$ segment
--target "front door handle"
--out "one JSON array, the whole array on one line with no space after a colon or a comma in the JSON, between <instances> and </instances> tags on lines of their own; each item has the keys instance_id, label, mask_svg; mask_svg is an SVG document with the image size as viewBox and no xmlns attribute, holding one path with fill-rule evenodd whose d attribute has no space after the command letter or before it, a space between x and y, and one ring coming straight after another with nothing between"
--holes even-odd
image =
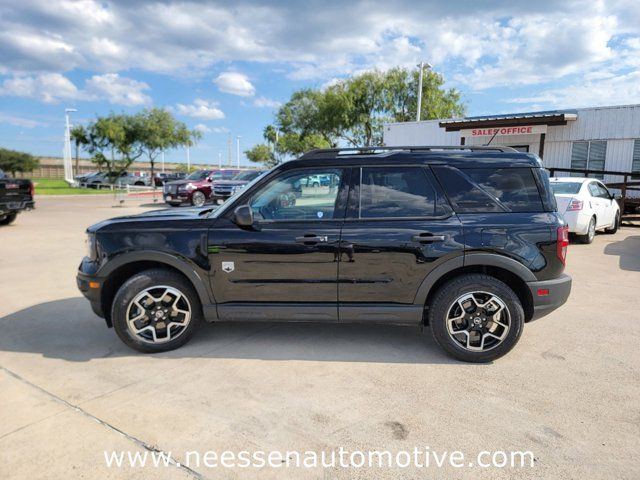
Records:
<instances>
[{"instance_id":1,"label":"front door handle","mask_svg":"<svg viewBox=\"0 0 640 480\"><path fill-rule=\"evenodd\" d=\"M417 235L412 236L412 241L420 243L428 243L441 242L446 240L446 235L434 235L428 232L424 232Z\"/></svg>"},{"instance_id":2,"label":"front door handle","mask_svg":"<svg viewBox=\"0 0 640 480\"><path fill-rule=\"evenodd\" d=\"M307 245L314 245L318 243L324 243L328 242L328 236L318 236L314 234L306 234L300 237L296 237L295 240L297 243L301 243Z\"/></svg>"}]
</instances>

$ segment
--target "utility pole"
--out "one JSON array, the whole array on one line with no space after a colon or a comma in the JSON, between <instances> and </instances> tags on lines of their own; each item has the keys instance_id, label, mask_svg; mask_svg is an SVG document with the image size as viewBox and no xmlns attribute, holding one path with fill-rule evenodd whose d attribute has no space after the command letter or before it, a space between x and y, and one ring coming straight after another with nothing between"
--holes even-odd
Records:
<instances>
[{"instance_id":1,"label":"utility pole","mask_svg":"<svg viewBox=\"0 0 640 480\"><path fill-rule=\"evenodd\" d=\"M241 136L237 136L236 139L236 143L237 165L238 170L240 167L240 140Z\"/></svg>"},{"instance_id":2,"label":"utility pole","mask_svg":"<svg viewBox=\"0 0 640 480\"><path fill-rule=\"evenodd\" d=\"M422 96L423 74L424 68L430 69L432 67L430 63L420 62L419 66L419 77L417 97L417 108L416 121L420 122L421 118Z\"/></svg>"}]
</instances>

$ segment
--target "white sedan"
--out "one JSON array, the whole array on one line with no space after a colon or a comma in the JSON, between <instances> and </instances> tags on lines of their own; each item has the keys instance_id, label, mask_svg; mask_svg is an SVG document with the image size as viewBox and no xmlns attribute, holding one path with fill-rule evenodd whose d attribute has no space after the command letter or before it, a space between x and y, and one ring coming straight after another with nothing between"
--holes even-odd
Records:
<instances>
[{"instance_id":1,"label":"white sedan","mask_svg":"<svg viewBox=\"0 0 640 480\"><path fill-rule=\"evenodd\" d=\"M592 178L558 177L549 179L555 196L559 212L563 217L569 228L569 232L574 233L581 243L592 243L597 230L603 230L607 233L616 233L620 220L620 211L619 206L613 194L598 180Z\"/></svg>"}]
</instances>

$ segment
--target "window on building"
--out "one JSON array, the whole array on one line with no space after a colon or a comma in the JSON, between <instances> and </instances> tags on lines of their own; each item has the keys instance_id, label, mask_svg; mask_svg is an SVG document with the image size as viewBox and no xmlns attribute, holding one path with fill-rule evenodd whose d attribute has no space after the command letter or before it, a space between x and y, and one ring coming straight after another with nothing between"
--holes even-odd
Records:
<instances>
[{"instance_id":1,"label":"window on building","mask_svg":"<svg viewBox=\"0 0 640 480\"><path fill-rule=\"evenodd\" d=\"M571 166L572 169L604 171L605 167L606 151L607 141L579 141L572 144ZM603 174L591 174L590 176L601 179L603 178ZM570 175L579 177L584 175L581 173L573 173Z\"/></svg>"},{"instance_id":2,"label":"window on building","mask_svg":"<svg viewBox=\"0 0 640 480\"><path fill-rule=\"evenodd\" d=\"M632 173L640 175L640 139L636 139L634 142L633 154L632 165Z\"/></svg>"}]
</instances>

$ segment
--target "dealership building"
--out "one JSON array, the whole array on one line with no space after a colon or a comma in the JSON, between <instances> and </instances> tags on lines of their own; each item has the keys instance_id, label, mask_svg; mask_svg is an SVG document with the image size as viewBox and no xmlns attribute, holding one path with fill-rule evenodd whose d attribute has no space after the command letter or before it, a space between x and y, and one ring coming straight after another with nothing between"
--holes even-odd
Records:
<instances>
[{"instance_id":1,"label":"dealership building","mask_svg":"<svg viewBox=\"0 0 640 480\"><path fill-rule=\"evenodd\" d=\"M625 105L621 106L587 108L480 116L412 122L386 124L384 128L384 144L389 146L448 145L495 145L510 146L518 150L538 154L546 167L585 169L601 171L629 172L640 173L640 105ZM620 176L606 175L604 181L620 181Z\"/></svg>"}]
</instances>

